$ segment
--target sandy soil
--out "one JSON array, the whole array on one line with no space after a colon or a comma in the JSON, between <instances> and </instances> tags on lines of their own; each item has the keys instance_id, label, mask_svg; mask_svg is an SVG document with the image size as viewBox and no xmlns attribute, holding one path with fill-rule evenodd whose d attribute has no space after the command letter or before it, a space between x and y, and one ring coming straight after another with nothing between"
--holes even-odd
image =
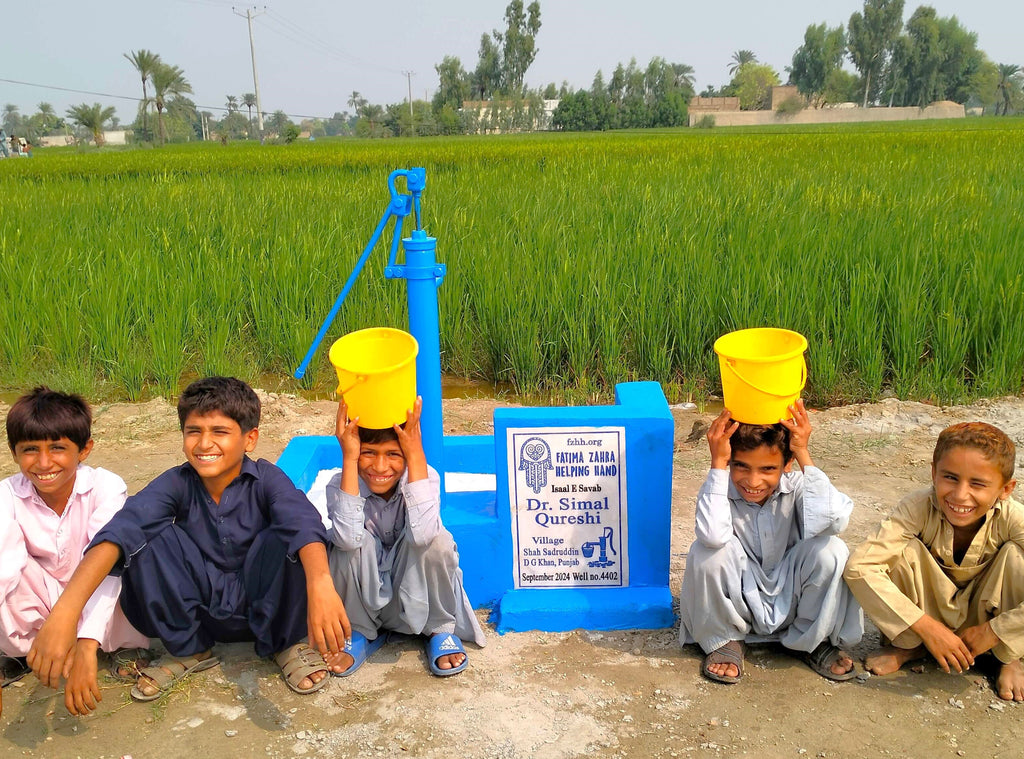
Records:
<instances>
[{"instance_id":1,"label":"sandy soil","mask_svg":"<svg viewBox=\"0 0 1024 759\"><path fill-rule=\"evenodd\" d=\"M699 650L677 646L675 629L649 631L491 634L485 650L470 649L471 667L457 678L430 677L419 642L390 643L350 679L336 679L312 697L290 693L271 663L255 659L248 644L221 646L222 665L198 676L153 706L130 703L127 686L103 681L104 701L95 715L78 719L67 714L61 694L43 687L32 676L4 690L4 711L0 721L0 753L5 756L64 757L159 757L189 753L196 756L475 757L675 756L850 757L864 755L1018 757L1024 740L1024 706L999 702L984 671L948 676L931 663L887 677L831 684L774 646L750 651L745 681L733 687L711 683L699 676ZM983 419L1004 428L1019 446L1024 442L1024 400L1015 397L949 409L898 401L838 408L813 414L812 452L817 462L858 505L845 539L856 545L904 493L927 482L931 448L938 430L958 420ZM155 475L182 460L174 411L158 398L146 404L117 404L96 408L96 446L90 462L121 473L133 493ZM677 408L674 467L671 584L677 593L693 532L693 501L709 462L703 434L713 415ZM266 394L258 455L274 460L293 434L327 434L332 427L334 404ZM464 434L489 432L493 400L445 401L447 433ZM857 656L877 645L877 632L871 625ZM0 466L0 476L16 471L10 458Z\"/></svg>"}]
</instances>

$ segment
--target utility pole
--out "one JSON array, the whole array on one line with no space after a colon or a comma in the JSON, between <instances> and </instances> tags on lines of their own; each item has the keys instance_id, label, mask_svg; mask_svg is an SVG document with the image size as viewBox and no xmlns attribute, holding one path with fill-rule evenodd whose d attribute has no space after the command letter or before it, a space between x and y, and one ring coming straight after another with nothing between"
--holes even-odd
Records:
<instances>
[{"instance_id":1,"label":"utility pole","mask_svg":"<svg viewBox=\"0 0 1024 759\"><path fill-rule=\"evenodd\" d=\"M252 23L252 19L256 16L266 12L265 6L263 11L257 12L255 8L247 8L244 16L236 9L232 7L232 12L241 17L245 17L248 23L254 86L256 99L258 131L262 140L264 128L263 115L255 57L255 50Z\"/></svg>"},{"instance_id":2,"label":"utility pole","mask_svg":"<svg viewBox=\"0 0 1024 759\"><path fill-rule=\"evenodd\" d=\"M413 136L415 134L415 128L413 106L411 84L411 77L416 73L412 71L403 71L402 73L407 77L408 87L408 92L410 116L410 124Z\"/></svg>"}]
</instances>

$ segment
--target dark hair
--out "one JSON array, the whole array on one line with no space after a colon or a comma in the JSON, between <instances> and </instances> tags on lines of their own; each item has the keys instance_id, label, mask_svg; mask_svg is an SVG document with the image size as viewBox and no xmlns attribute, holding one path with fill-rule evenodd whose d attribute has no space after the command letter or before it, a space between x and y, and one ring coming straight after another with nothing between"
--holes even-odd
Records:
<instances>
[{"instance_id":1,"label":"dark hair","mask_svg":"<svg viewBox=\"0 0 1024 759\"><path fill-rule=\"evenodd\" d=\"M394 428L374 429L357 427L361 444L378 444L386 442L398 442L398 436Z\"/></svg>"},{"instance_id":2,"label":"dark hair","mask_svg":"<svg viewBox=\"0 0 1024 759\"><path fill-rule=\"evenodd\" d=\"M15 401L6 419L6 432L12 453L19 442L39 440L57 440L65 436L80 449L84 448L91 437L91 410L81 395L61 393L44 386L38 386Z\"/></svg>"},{"instance_id":3,"label":"dark hair","mask_svg":"<svg viewBox=\"0 0 1024 759\"><path fill-rule=\"evenodd\" d=\"M957 447L969 448L979 451L985 458L999 469L1005 483L1012 479L1015 467L1015 447L1011 439L1002 431L993 425L982 422L966 422L952 425L941 432L938 437L933 454L933 466L937 466L942 457L950 450Z\"/></svg>"},{"instance_id":4,"label":"dark hair","mask_svg":"<svg viewBox=\"0 0 1024 759\"><path fill-rule=\"evenodd\" d=\"M181 394L177 407L180 426L183 430L187 417L193 413L203 416L213 413L221 413L237 422L244 433L259 427L261 405L259 398L249 385L238 379L231 377L210 377L192 382Z\"/></svg>"},{"instance_id":5,"label":"dark hair","mask_svg":"<svg viewBox=\"0 0 1024 759\"><path fill-rule=\"evenodd\" d=\"M788 463L793 457L790 445L790 431L780 423L769 425L756 425L745 423L739 423L739 426L730 439L732 451L751 451L763 446L776 449L782 453L784 463Z\"/></svg>"}]
</instances>

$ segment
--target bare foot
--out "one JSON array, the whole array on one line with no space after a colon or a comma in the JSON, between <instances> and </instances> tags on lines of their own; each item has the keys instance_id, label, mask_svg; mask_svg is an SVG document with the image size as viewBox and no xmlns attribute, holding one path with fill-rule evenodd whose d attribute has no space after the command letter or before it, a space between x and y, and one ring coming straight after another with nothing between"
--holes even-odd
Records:
<instances>
[{"instance_id":1,"label":"bare foot","mask_svg":"<svg viewBox=\"0 0 1024 759\"><path fill-rule=\"evenodd\" d=\"M1015 661L1001 665L996 684L996 691L999 698L1009 701L1024 701L1024 667L1019 659Z\"/></svg>"},{"instance_id":2,"label":"bare foot","mask_svg":"<svg viewBox=\"0 0 1024 759\"><path fill-rule=\"evenodd\" d=\"M880 676L891 674L897 671L905 664L911 661L925 657L928 653L923 645L912 649L906 649L893 646L884 646L870 653L865 660L865 669L875 675Z\"/></svg>"},{"instance_id":3,"label":"bare foot","mask_svg":"<svg viewBox=\"0 0 1024 759\"><path fill-rule=\"evenodd\" d=\"M343 672L349 668L354 662L354 658L348 653L344 651L338 652L329 652L324 658L329 667L332 672L339 673Z\"/></svg>"},{"instance_id":4,"label":"bare foot","mask_svg":"<svg viewBox=\"0 0 1024 759\"><path fill-rule=\"evenodd\" d=\"M132 678L138 678L140 671L144 668L150 665L152 659L137 655L142 652L142 649L124 649L118 651L113 654L113 664L112 668L117 678L124 680L128 680Z\"/></svg>"},{"instance_id":5,"label":"bare foot","mask_svg":"<svg viewBox=\"0 0 1024 759\"><path fill-rule=\"evenodd\" d=\"M137 689L145 696L151 696L157 694L160 690L156 683L149 677L139 671L136 683ZM193 657L201 662L210 657L212 652L208 651L197 654ZM173 671L163 666L159 667L169 675L174 675Z\"/></svg>"},{"instance_id":6,"label":"bare foot","mask_svg":"<svg viewBox=\"0 0 1024 759\"><path fill-rule=\"evenodd\" d=\"M734 681L742 676L742 666L745 648L742 642L737 640L728 642L722 646L706 655L702 667L703 674L712 679L724 678L723 682Z\"/></svg>"},{"instance_id":7,"label":"bare foot","mask_svg":"<svg viewBox=\"0 0 1024 759\"><path fill-rule=\"evenodd\" d=\"M443 670L456 668L462 664L466 659L466 655L462 653L456 653L439 657L436 661L436 665L438 668Z\"/></svg>"},{"instance_id":8,"label":"bare foot","mask_svg":"<svg viewBox=\"0 0 1024 759\"><path fill-rule=\"evenodd\" d=\"M707 671L718 676L733 677L739 677L739 669L737 665L728 661L727 663L720 663L710 664L706 667Z\"/></svg>"},{"instance_id":9,"label":"bare foot","mask_svg":"<svg viewBox=\"0 0 1024 759\"><path fill-rule=\"evenodd\" d=\"M844 675L850 672L854 669L855 664L853 658L845 651L840 649L839 657L829 668L832 673L836 675Z\"/></svg>"},{"instance_id":10,"label":"bare foot","mask_svg":"<svg viewBox=\"0 0 1024 759\"><path fill-rule=\"evenodd\" d=\"M297 687L304 691L309 689L329 675L329 671L325 669L326 670L319 670L304 678L300 681Z\"/></svg>"}]
</instances>

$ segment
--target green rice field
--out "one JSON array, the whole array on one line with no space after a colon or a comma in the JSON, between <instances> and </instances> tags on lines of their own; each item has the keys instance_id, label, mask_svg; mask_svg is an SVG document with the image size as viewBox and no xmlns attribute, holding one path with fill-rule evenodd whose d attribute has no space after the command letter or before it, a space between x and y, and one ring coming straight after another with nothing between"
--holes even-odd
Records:
<instances>
[{"instance_id":1,"label":"green rice field","mask_svg":"<svg viewBox=\"0 0 1024 759\"><path fill-rule=\"evenodd\" d=\"M383 279L386 245L379 245L302 384L290 378L387 204L386 176L394 168L425 166L424 222L449 273L439 291L444 371L525 392L574 399L605 398L618 380L647 379L662 381L671 400L704 399L720 390L713 340L727 331L750 326L781 326L801 332L810 340L808 399L821 404L895 396L944 402L1021 392L1024 358L1024 120L990 118L926 124L650 132L378 141L327 141L279 146L201 144L154 150L36 150L34 158L0 162L0 391L16 392L41 382L110 400L172 394L197 374L232 373L269 389L327 393L334 385L326 351L332 339L356 327L406 326L405 283Z\"/></svg>"}]
</instances>

